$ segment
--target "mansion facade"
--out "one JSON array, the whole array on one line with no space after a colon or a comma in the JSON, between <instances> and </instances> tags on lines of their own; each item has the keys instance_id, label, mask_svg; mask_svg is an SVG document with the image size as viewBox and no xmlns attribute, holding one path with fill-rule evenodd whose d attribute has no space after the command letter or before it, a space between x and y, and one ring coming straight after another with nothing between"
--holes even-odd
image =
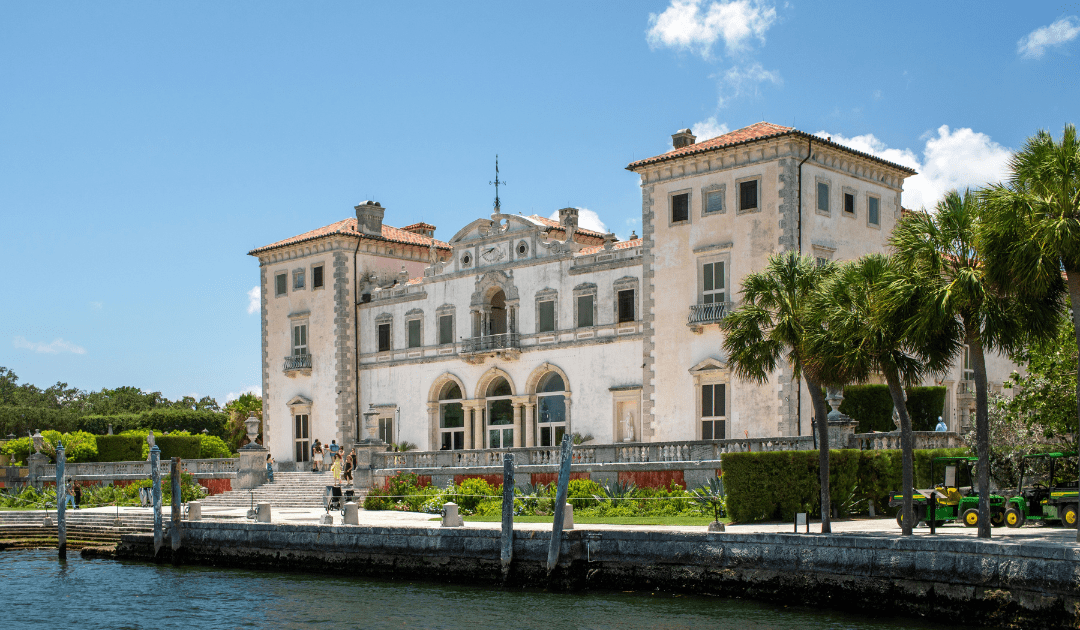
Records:
<instances>
[{"instance_id":1,"label":"mansion facade","mask_svg":"<svg viewBox=\"0 0 1080 630\"><path fill-rule=\"evenodd\" d=\"M260 260L262 296L262 365L264 440L279 463L307 461L313 439L349 444L375 433L383 442L410 442L425 451L557 445L566 432L592 436L599 443L809 435L811 399L784 366L764 385L733 379L721 349L720 320L735 306L742 277L763 267L771 254L794 250L825 260L847 260L883 250L900 213L901 186L912 170L790 128L763 122L699 143L687 129L674 134L672 151L628 165L641 178L643 235L625 240L579 227L576 208L560 209L558 220L496 212L462 227L447 243L434 238L435 226L423 223L397 228L384 224L385 208L370 200L355 207L356 216L249 252ZM970 372L962 363L937 383L949 388L945 414L952 431L966 426L973 401ZM996 389L1014 367L1005 358L987 355L988 375Z\"/></svg>"}]
</instances>

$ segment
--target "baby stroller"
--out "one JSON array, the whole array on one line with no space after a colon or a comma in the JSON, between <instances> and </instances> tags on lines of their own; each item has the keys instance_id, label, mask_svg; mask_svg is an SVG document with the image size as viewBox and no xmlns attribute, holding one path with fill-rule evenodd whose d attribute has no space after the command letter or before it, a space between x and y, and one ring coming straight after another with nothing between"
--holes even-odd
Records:
<instances>
[{"instance_id":1,"label":"baby stroller","mask_svg":"<svg viewBox=\"0 0 1080 630\"><path fill-rule=\"evenodd\" d=\"M325 507L327 514L332 510L343 510L342 489L340 486L333 485L331 486L326 486L326 491L324 496L325 500Z\"/></svg>"}]
</instances>

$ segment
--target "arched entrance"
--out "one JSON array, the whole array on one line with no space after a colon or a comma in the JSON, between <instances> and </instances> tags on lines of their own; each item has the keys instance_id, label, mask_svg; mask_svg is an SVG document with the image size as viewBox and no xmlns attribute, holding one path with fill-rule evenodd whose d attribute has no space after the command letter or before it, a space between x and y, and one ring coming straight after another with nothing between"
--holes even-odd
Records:
<instances>
[{"instance_id":1,"label":"arched entrance","mask_svg":"<svg viewBox=\"0 0 1080 630\"><path fill-rule=\"evenodd\" d=\"M441 450L461 450L465 448L465 418L464 409L461 400L463 396L460 388L457 383L451 381L444 385L439 396L439 441Z\"/></svg>"},{"instance_id":2,"label":"arched entrance","mask_svg":"<svg viewBox=\"0 0 1080 630\"><path fill-rule=\"evenodd\" d=\"M487 448L511 448L514 443L514 411L512 399L513 391L508 381L500 376L491 381L485 393L487 436Z\"/></svg>"},{"instance_id":3,"label":"arched entrance","mask_svg":"<svg viewBox=\"0 0 1080 630\"><path fill-rule=\"evenodd\" d=\"M552 371L545 374L538 383L536 391L537 401L537 412L538 446L558 446L561 442L566 430L566 385L564 379L556 372Z\"/></svg>"},{"instance_id":4,"label":"arched entrance","mask_svg":"<svg viewBox=\"0 0 1080 630\"><path fill-rule=\"evenodd\" d=\"M508 332L507 325L507 316L506 299L504 291L500 289L494 292L490 299L490 314L488 320L489 330L488 335L499 335Z\"/></svg>"}]
</instances>

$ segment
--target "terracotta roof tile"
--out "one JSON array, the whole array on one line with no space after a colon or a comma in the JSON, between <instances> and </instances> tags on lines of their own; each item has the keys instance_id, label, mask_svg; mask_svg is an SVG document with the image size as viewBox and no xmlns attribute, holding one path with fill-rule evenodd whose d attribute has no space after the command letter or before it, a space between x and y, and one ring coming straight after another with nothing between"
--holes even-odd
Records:
<instances>
[{"instance_id":1,"label":"terracotta roof tile","mask_svg":"<svg viewBox=\"0 0 1080 630\"><path fill-rule=\"evenodd\" d=\"M762 121L713 138L675 149L660 155L633 162L626 167L629 171L642 166L727 147L787 135L795 135L806 138L810 138L819 143L843 150L913 174L917 173L912 169L819 137L793 128Z\"/></svg>"},{"instance_id":2,"label":"terracotta roof tile","mask_svg":"<svg viewBox=\"0 0 1080 630\"><path fill-rule=\"evenodd\" d=\"M565 228L561 223L552 219L536 215L530 215L525 218L554 230L565 233ZM582 240L593 242L597 241L602 242L604 237L604 233L579 227L575 231L575 235L585 238Z\"/></svg>"},{"instance_id":3,"label":"terracotta roof tile","mask_svg":"<svg viewBox=\"0 0 1080 630\"><path fill-rule=\"evenodd\" d=\"M629 249L642 246L642 238L640 238L624 241L620 241L613 243L613 249L616 250ZM597 253L603 250L603 245L586 247L579 251L576 255L589 255Z\"/></svg>"},{"instance_id":4,"label":"terracotta roof tile","mask_svg":"<svg viewBox=\"0 0 1080 630\"><path fill-rule=\"evenodd\" d=\"M256 255L274 249L335 235L343 235L355 237L374 238L357 232L357 221L355 216L290 238L248 251L249 255ZM382 240L399 243L413 245L427 246L434 241L436 248L450 250L449 246L446 242L383 224L382 229Z\"/></svg>"}]
</instances>

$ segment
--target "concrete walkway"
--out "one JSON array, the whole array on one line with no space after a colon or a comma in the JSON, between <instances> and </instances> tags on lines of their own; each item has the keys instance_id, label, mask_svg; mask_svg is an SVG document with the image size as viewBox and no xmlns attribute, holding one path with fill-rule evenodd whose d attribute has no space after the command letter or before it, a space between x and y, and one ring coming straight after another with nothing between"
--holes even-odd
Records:
<instances>
[{"instance_id":1,"label":"concrete walkway","mask_svg":"<svg viewBox=\"0 0 1080 630\"><path fill-rule=\"evenodd\" d=\"M1075 530L1030 523L1020 528L993 528L991 540L1024 543L1054 543L1078 547ZM436 514L390 511L367 511L359 509L359 524L363 526L398 527L440 527ZM832 531L837 534L900 538L900 531L893 517L870 518L860 518L833 520ZM323 508L279 508L272 511L272 523L311 525L318 524L326 513ZM706 526L623 525L589 524L577 523L575 530L618 531L700 532L706 531ZM726 532L730 534L794 533L794 525L789 523L755 523L727 525ZM203 520L246 521L247 508L203 507ZM938 527L935 537L976 540L977 529L955 524ZM120 516L131 515L152 516L152 508L130 507L119 507ZM537 530L550 531L551 524L517 522L514 529L525 531ZM501 529L501 524L497 522L466 522L465 527L471 529ZM116 514L116 507L81 509L85 513L100 512L111 515ZM929 528L921 525L913 531L916 537L931 537ZM810 535L820 535L820 522L811 522ZM334 525L342 525L341 511L333 511ZM163 520L168 524L170 511L169 506L163 506Z\"/></svg>"}]
</instances>

